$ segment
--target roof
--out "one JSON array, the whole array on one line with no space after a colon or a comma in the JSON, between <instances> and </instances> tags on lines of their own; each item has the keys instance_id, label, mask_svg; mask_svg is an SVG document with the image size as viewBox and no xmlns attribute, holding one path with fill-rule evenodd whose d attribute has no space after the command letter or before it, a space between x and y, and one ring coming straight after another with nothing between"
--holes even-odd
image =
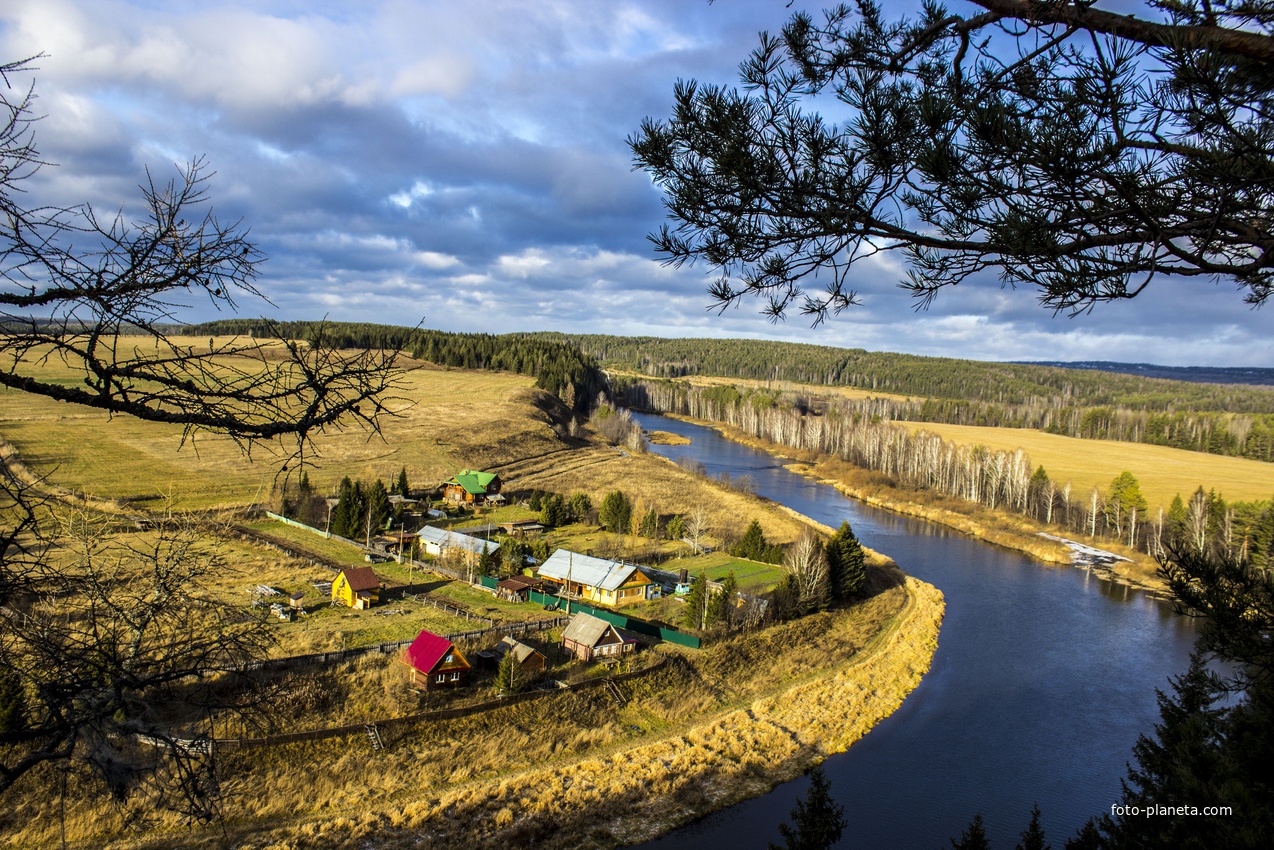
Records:
<instances>
[{"instance_id":1,"label":"roof","mask_svg":"<svg viewBox=\"0 0 1274 850\"><path fill-rule=\"evenodd\" d=\"M372 567L347 567L342 571L351 590L357 592L378 589L381 584Z\"/></svg>"},{"instance_id":2,"label":"roof","mask_svg":"<svg viewBox=\"0 0 1274 850\"><path fill-rule=\"evenodd\" d=\"M477 471L473 470L464 470L445 483L454 483L459 485L468 493L474 495L485 495L492 482L498 477L495 473Z\"/></svg>"},{"instance_id":3,"label":"roof","mask_svg":"<svg viewBox=\"0 0 1274 850\"><path fill-rule=\"evenodd\" d=\"M417 533L418 538L438 545L442 548L455 549L461 549L471 552L480 554L484 547L490 552L495 552L501 544L483 540L449 530L431 526L424 526Z\"/></svg>"},{"instance_id":4,"label":"roof","mask_svg":"<svg viewBox=\"0 0 1274 850\"><path fill-rule=\"evenodd\" d=\"M426 630L422 630L417 637L407 648L404 656L407 663L422 672L428 673L441 661L448 651L453 649L452 642L441 636Z\"/></svg>"},{"instance_id":5,"label":"roof","mask_svg":"<svg viewBox=\"0 0 1274 850\"><path fill-rule=\"evenodd\" d=\"M503 590L512 591L516 592L528 589L538 589L543 583L540 579L518 574L497 582L496 587Z\"/></svg>"},{"instance_id":6,"label":"roof","mask_svg":"<svg viewBox=\"0 0 1274 850\"><path fill-rule=\"evenodd\" d=\"M500 643L496 645L495 650L501 657L508 652L512 652L519 663L525 663L530 656L535 655L542 655L536 649L509 636L505 636Z\"/></svg>"},{"instance_id":7,"label":"roof","mask_svg":"<svg viewBox=\"0 0 1274 850\"><path fill-rule=\"evenodd\" d=\"M539 567L538 574L563 583L569 577L571 582L600 588L609 591L615 591L638 572L637 567L591 556L574 553L564 549L558 549Z\"/></svg>"},{"instance_id":8,"label":"roof","mask_svg":"<svg viewBox=\"0 0 1274 850\"><path fill-rule=\"evenodd\" d=\"M586 613L580 612L575 615L562 634L563 640L570 640L576 643L591 647L597 646L608 630L615 628L608 622Z\"/></svg>"}]
</instances>

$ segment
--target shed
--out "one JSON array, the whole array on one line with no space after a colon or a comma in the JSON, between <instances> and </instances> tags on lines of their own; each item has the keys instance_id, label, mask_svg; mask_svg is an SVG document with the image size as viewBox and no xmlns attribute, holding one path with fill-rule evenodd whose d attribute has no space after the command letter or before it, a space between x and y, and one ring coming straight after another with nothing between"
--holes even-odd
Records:
<instances>
[{"instance_id":1,"label":"shed","mask_svg":"<svg viewBox=\"0 0 1274 850\"><path fill-rule=\"evenodd\" d=\"M449 639L423 629L403 653L403 660L411 669L411 681L427 690L445 687L457 687L465 684L471 667L463 655Z\"/></svg>"},{"instance_id":2,"label":"shed","mask_svg":"<svg viewBox=\"0 0 1274 850\"><path fill-rule=\"evenodd\" d=\"M634 649L637 643L635 639L625 637L614 625L600 618L582 612L575 615L562 634L563 647L581 660L588 661L595 657L608 658L615 658Z\"/></svg>"},{"instance_id":3,"label":"shed","mask_svg":"<svg viewBox=\"0 0 1274 850\"><path fill-rule=\"evenodd\" d=\"M493 649L497 662L505 655L511 652L525 671L537 673L544 671L546 664L546 657L534 648L507 635Z\"/></svg>"},{"instance_id":4,"label":"shed","mask_svg":"<svg viewBox=\"0 0 1274 850\"><path fill-rule=\"evenodd\" d=\"M331 590L333 603L343 604L351 608L362 609L369 608L379 601L380 581L372 567L346 567L333 582Z\"/></svg>"},{"instance_id":5,"label":"shed","mask_svg":"<svg viewBox=\"0 0 1274 850\"><path fill-rule=\"evenodd\" d=\"M495 589L495 596L506 601L523 602L528 601L530 590L541 591L547 582L538 578L521 575L513 575L497 583Z\"/></svg>"}]
</instances>

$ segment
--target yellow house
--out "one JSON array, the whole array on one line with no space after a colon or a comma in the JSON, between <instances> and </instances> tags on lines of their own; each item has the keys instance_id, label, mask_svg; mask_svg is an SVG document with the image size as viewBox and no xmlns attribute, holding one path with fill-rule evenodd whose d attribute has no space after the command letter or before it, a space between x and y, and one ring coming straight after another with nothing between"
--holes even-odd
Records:
<instances>
[{"instance_id":1,"label":"yellow house","mask_svg":"<svg viewBox=\"0 0 1274 850\"><path fill-rule=\"evenodd\" d=\"M371 567L350 567L343 570L332 583L332 604L342 604L352 608L361 609L369 608L379 601L380 581Z\"/></svg>"},{"instance_id":2,"label":"yellow house","mask_svg":"<svg viewBox=\"0 0 1274 850\"><path fill-rule=\"evenodd\" d=\"M539 567L538 576L561 586L569 595L607 605L616 606L658 597L661 588L637 567L568 551L559 548Z\"/></svg>"}]
</instances>

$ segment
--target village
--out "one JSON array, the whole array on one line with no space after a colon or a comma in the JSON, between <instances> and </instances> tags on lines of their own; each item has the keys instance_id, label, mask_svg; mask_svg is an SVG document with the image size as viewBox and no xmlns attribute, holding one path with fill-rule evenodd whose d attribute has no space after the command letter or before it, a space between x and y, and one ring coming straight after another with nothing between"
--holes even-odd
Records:
<instances>
[{"instance_id":1,"label":"village","mask_svg":"<svg viewBox=\"0 0 1274 850\"><path fill-rule=\"evenodd\" d=\"M395 698L346 699L337 721L373 726L421 710L438 711L500 703L490 701L605 682L617 701L625 699L613 680L659 666L664 656L645 652L661 643L694 651L709 633L721 633L765 612L764 596L784 574L782 567L712 551L719 538L701 534L670 539L644 552L644 566L598 553L612 553L616 536L605 531L587 498L574 498L576 516L557 515L567 499L556 494L506 494L499 474L465 469L430 490L413 490L405 486L405 472L385 499L390 509L371 524L363 513L362 540L334 533L332 519L344 509L339 496L325 497L315 515L325 528L272 512L243 530L256 540L330 570L330 579L263 583L248 590L254 605L268 606L278 630L280 654L266 661L267 668L293 670L361 658L358 675L384 683ZM688 603L714 611L712 619L687 617ZM330 688L333 669L321 674Z\"/></svg>"}]
</instances>

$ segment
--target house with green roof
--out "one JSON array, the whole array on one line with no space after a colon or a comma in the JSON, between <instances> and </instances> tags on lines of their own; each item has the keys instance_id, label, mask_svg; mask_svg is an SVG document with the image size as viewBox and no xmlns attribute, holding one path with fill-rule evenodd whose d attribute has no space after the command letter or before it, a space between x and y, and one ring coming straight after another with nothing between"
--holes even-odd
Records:
<instances>
[{"instance_id":1,"label":"house with green roof","mask_svg":"<svg viewBox=\"0 0 1274 850\"><path fill-rule=\"evenodd\" d=\"M500 494L501 484L498 474L473 470L465 470L443 483L443 495L447 500L460 504L482 505L488 503L502 503L505 498Z\"/></svg>"}]
</instances>

